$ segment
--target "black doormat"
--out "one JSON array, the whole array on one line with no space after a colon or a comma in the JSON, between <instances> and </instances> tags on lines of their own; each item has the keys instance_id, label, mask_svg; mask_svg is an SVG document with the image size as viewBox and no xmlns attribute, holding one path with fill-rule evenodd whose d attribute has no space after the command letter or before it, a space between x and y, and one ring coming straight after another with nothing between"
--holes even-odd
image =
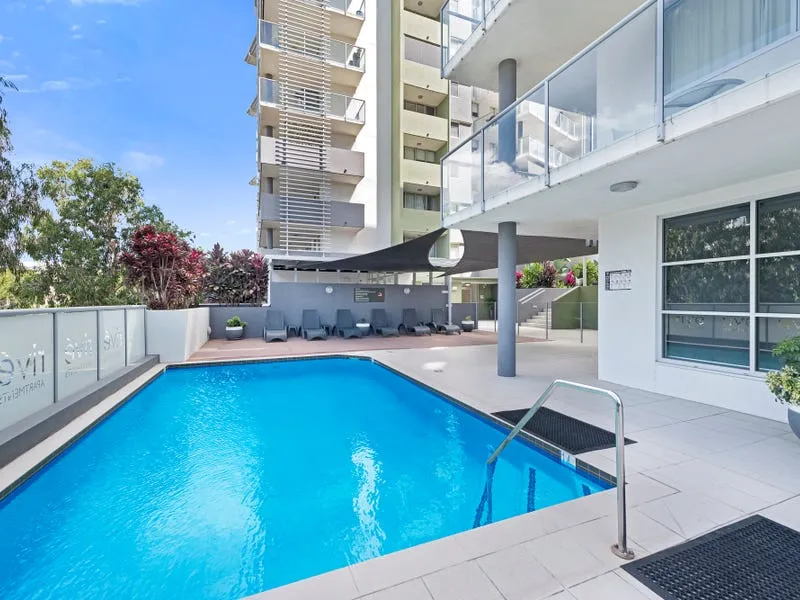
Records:
<instances>
[{"instance_id":1,"label":"black doormat","mask_svg":"<svg viewBox=\"0 0 800 600\"><path fill-rule=\"evenodd\" d=\"M535 436L543 439L563 449L572 454L576 454L615 447L615 434L604 429L544 407L535 412L533 417L525 426L523 430ZM520 409L494 413L494 415L514 425L518 423L529 409ZM625 443L630 444L636 441L626 438Z\"/></svg>"},{"instance_id":2,"label":"black doormat","mask_svg":"<svg viewBox=\"0 0 800 600\"><path fill-rule=\"evenodd\" d=\"M679 545L622 566L628 573L666 600L797 600L800 596L800 533L766 518L756 515Z\"/></svg>"}]
</instances>

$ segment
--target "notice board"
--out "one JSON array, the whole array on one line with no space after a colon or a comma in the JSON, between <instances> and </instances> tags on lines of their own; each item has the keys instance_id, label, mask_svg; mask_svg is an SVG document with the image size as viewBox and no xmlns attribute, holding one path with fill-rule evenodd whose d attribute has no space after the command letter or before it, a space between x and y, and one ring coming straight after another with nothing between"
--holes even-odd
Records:
<instances>
[{"instance_id":1,"label":"notice board","mask_svg":"<svg viewBox=\"0 0 800 600\"><path fill-rule=\"evenodd\" d=\"M354 301L357 303L380 303L385 301L385 288L381 287L354 287Z\"/></svg>"}]
</instances>

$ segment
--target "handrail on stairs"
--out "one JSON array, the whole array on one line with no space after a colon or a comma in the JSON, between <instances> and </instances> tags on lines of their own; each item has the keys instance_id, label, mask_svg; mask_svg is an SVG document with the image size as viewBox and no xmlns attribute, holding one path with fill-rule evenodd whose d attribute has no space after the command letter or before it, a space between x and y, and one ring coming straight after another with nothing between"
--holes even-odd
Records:
<instances>
[{"instance_id":1,"label":"handrail on stairs","mask_svg":"<svg viewBox=\"0 0 800 600\"><path fill-rule=\"evenodd\" d=\"M627 546L627 516L626 509L624 433L624 408L620 397L615 393L609 390L584 384L558 379L553 381L532 406L493 453L487 461L487 465L492 464L506 447L518 434L547 400L551 397L553 392L559 388L568 388L611 398L615 405L616 470L618 541L611 548L612 552L619 557L628 560L633 559L634 554Z\"/></svg>"}]
</instances>

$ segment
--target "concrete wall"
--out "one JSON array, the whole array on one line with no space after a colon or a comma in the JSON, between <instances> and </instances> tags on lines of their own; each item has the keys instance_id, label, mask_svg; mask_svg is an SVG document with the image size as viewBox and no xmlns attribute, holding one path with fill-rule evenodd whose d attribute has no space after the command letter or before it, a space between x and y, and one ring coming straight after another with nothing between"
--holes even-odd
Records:
<instances>
[{"instance_id":1,"label":"concrete wall","mask_svg":"<svg viewBox=\"0 0 800 600\"><path fill-rule=\"evenodd\" d=\"M211 339L224 339L225 335L226 321L234 316L238 316L247 323L245 330L245 338L258 338L262 337L267 308L260 306L219 306L213 305L208 307L210 314Z\"/></svg>"},{"instance_id":2,"label":"concrete wall","mask_svg":"<svg viewBox=\"0 0 800 600\"><path fill-rule=\"evenodd\" d=\"M187 309L175 310L148 310L146 317L146 335L147 355L159 354L161 362L183 362L208 341L210 312L207 306Z\"/></svg>"},{"instance_id":3,"label":"concrete wall","mask_svg":"<svg viewBox=\"0 0 800 600\"><path fill-rule=\"evenodd\" d=\"M303 309L317 309L323 322L334 324L337 309L350 309L357 320L363 318L370 320L371 308L384 308L393 324L399 324L403 308L416 308L419 320L429 320L431 308L445 307L447 299L445 286L413 286L368 284L280 283L273 283L271 290L271 307L283 311L288 324L300 324ZM354 287L381 287L385 289L385 301L381 303L354 303ZM329 295L325 291L328 286L334 291ZM411 292L407 295L402 292L407 289Z\"/></svg>"},{"instance_id":4,"label":"concrete wall","mask_svg":"<svg viewBox=\"0 0 800 600\"><path fill-rule=\"evenodd\" d=\"M581 324L581 302L583 306L583 328L594 330L598 329L598 286L575 287L569 293L554 301L552 305L552 329L578 329Z\"/></svg>"},{"instance_id":5,"label":"concrete wall","mask_svg":"<svg viewBox=\"0 0 800 600\"><path fill-rule=\"evenodd\" d=\"M660 293L660 277L658 263L660 218L795 192L800 188L800 170L790 173L751 181L632 211L616 213L603 218L599 222L600 237L603 241L599 257L600 279L599 297L598 370L601 379L696 401L707 403L782 421L786 421L786 408L776 403L766 387L763 374L729 370L706 365L661 360L659 315ZM632 272L631 291L606 291L603 284L605 271L629 268Z\"/></svg>"}]
</instances>

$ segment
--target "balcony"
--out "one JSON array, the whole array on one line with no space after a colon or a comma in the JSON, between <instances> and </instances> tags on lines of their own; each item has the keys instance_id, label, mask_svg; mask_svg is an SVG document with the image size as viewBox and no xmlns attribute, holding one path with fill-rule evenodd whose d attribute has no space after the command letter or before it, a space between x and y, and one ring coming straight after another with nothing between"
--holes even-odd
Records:
<instances>
[{"instance_id":1,"label":"balcony","mask_svg":"<svg viewBox=\"0 0 800 600\"><path fill-rule=\"evenodd\" d=\"M323 169L323 162L325 158L318 146L307 146L295 143L287 143L282 140L267 136L260 136L260 158L262 165L262 175L278 177L280 167L285 166L318 171ZM347 149L326 147L327 161L324 170L331 175L331 181L355 185L364 177L364 153Z\"/></svg>"},{"instance_id":2,"label":"balcony","mask_svg":"<svg viewBox=\"0 0 800 600\"><path fill-rule=\"evenodd\" d=\"M441 67L444 76L463 84L477 86L484 89L497 90L497 66L504 58L515 58L518 63L518 94L522 93L573 56L641 4L641 0L605 0L601 2L580 0L449 0L442 7L440 15L442 48Z\"/></svg>"},{"instance_id":3,"label":"balcony","mask_svg":"<svg viewBox=\"0 0 800 600\"><path fill-rule=\"evenodd\" d=\"M438 194L441 182L440 165L435 163L430 163L408 159L402 159L401 172L401 179L407 187L412 188L421 193L432 195Z\"/></svg>"},{"instance_id":4,"label":"balcony","mask_svg":"<svg viewBox=\"0 0 800 600\"><path fill-rule=\"evenodd\" d=\"M416 112L409 110L402 110L402 129L405 146L418 147L435 151L440 149L447 143L449 132L448 120L440 117Z\"/></svg>"},{"instance_id":5,"label":"balcony","mask_svg":"<svg viewBox=\"0 0 800 600\"><path fill-rule=\"evenodd\" d=\"M253 117L258 113L257 105L261 105L261 124L277 125L284 100L288 110L306 114L324 115L330 119L332 132L355 136L364 124L365 116L365 101L357 98L337 93L329 93L323 96L318 90L307 89L294 86L283 86L273 79L259 78L259 95L247 112ZM285 90L287 94L285 99L281 98L281 90Z\"/></svg>"},{"instance_id":6,"label":"balcony","mask_svg":"<svg viewBox=\"0 0 800 600\"><path fill-rule=\"evenodd\" d=\"M523 234L561 235L542 228L578 214L589 225L608 212L697 193L798 168L791 149L800 145L800 129L786 126L800 110L800 32L796 18L800 10L800 0L786 0L783 12L772 9L768 19L761 13L768 5L760 3L708 3L704 0L685 0L667 5L659 19L660 2L649 1L507 108L443 158L442 214L444 226L491 230L500 218L520 222ZM634 179L649 191L622 195L610 192L610 183ZM713 23L728 22L732 31L718 36Z\"/></svg>"},{"instance_id":7,"label":"balcony","mask_svg":"<svg viewBox=\"0 0 800 600\"><path fill-rule=\"evenodd\" d=\"M307 58L325 60L331 67L331 77L333 82L354 88L358 84L365 69L366 59L366 52L364 48L353 44L335 39L328 40L327 47L323 36L311 33L307 34L301 30L294 32L285 40L281 40L280 25L269 21L259 20L258 44L260 49L260 74L275 73L279 72L279 59L278 52L282 50L298 53Z\"/></svg>"},{"instance_id":8,"label":"balcony","mask_svg":"<svg viewBox=\"0 0 800 600\"><path fill-rule=\"evenodd\" d=\"M364 228L364 204L336 201L329 201L330 215L330 227L358 230ZM268 227L277 228L285 221L281 217L281 201L279 196L273 194L263 193L260 195L259 210L259 218ZM294 201L295 206L304 206L304 211L295 210L289 218L289 222L296 223L317 223L319 219L317 215L323 211L323 201L304 199ZM308 213L308 217L304 218L303 211Z\"/></svg>"},{"instance_id":9,"label":"balcony","mask_svg":"<svg viewBox=\"0 0 800 600\"><path fill-rule=\"evenodd\" d=\"M350 38L356 38L363 24L365 18L366 0L327 0L327 6L330 13L330 26L332 34Z\"/></svg>"},{"instance_id":10,"label":"balcony","mask_svg":"<svg viewBox=\"0 0 800 600\"><path fill-rule=\"evenodd\" d=\"M439 70L434 67L409 60L402 59L402 79L404 87L404 97L414 101L418 101L430 106L436 106L448 96L449 82L441 77Z\"/></svg>"}]
</instances>

